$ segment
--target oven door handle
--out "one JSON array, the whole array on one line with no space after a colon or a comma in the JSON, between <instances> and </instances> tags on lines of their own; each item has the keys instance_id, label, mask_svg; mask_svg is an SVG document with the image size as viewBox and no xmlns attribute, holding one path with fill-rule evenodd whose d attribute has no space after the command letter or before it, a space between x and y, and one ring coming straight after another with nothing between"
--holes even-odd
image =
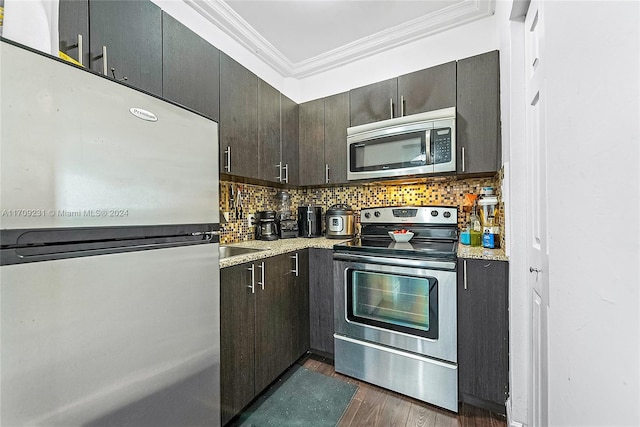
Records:
<instances>
[{"instance_id":1,"label":"oven door handle","mask_svg":"<svg viewBox=\"0 0 640 427\"><path fill-rule=\"evenodd\" d=\"M414 268L424 268L446 270L456 270L456 261L444 261L422 260L401 258L403 259L386 257L339 253L334 253L333 258L334 260L358 262L364 263L396 266Z\"/></svg>"}]
</instances>

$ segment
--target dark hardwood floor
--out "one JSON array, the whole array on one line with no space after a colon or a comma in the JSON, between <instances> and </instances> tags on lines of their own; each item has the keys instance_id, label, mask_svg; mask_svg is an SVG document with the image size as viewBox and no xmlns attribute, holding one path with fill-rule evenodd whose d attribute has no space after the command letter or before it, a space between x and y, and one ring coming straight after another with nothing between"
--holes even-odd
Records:
<instances>
[{"instance_id":1,"label":"dark hardwood floor","mask_svg":"<svg viewBox=\"0 0 640 427\"><path fill-rule=\"evenodd\" d=\"M339 427L373 426L440 427L506 427L506 419L501 415L497 414L465 404L461 404L460 412L456 414L408 397L372 385L340 374L335 372L332 360L315 354L310 354L300 359L297 363L308 369L357 385L358 389L338 424Z\"/></svg>"}]
</instances>

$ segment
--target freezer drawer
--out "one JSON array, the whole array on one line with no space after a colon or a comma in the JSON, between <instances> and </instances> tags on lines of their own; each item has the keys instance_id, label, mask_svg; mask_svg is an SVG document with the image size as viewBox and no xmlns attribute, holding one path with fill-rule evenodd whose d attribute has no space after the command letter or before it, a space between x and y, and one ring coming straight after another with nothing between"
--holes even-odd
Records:
<instances>
[{"instance_id":1,"label":"freezer drawer","mask_svg":"<svg viewBox=\"0 0 640 427\"><path fill-rule=\"evenodd\" d=\"M112 425L159 426L192 425L219 425L219 281L217 244L200 245L3 266L0 270L2 281L0 292L1 344L0 348L2 425L91 426Z\"/></svg>"}]
</instances>

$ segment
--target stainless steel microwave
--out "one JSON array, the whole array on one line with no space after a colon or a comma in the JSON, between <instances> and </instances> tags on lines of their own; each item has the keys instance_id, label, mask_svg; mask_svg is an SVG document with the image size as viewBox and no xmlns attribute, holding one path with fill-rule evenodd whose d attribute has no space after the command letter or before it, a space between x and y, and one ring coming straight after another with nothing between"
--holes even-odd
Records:
<instances>
[{"instance_id":1,"label":"stainless steel microwave","mask_svg":"<svg viewBox=\"0 0 640 427\"><path fill-rule=\"evenodd\" d=\"M456 171L455 107L443 109L351 127L347 129L347 180L353 180L427 174Z\"/></svg>"}]
</instances>

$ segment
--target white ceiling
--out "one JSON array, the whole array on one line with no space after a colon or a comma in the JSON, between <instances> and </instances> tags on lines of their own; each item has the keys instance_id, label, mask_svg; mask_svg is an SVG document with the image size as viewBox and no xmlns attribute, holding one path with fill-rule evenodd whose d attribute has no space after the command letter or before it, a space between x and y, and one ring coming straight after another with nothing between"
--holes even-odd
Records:
<instances>
[{"instance_id":1,"label":"white ceiling","mask_svg":"<svg viewBox=\"0 0 640 427\"><path fill-rule=\"evenodd\" d=\"M377 53L494 14L496 0L284 0L183 0L203 16L242 45L259 56L283 76L301 78L322 72Z\"/></svg>"}]
</instances>

